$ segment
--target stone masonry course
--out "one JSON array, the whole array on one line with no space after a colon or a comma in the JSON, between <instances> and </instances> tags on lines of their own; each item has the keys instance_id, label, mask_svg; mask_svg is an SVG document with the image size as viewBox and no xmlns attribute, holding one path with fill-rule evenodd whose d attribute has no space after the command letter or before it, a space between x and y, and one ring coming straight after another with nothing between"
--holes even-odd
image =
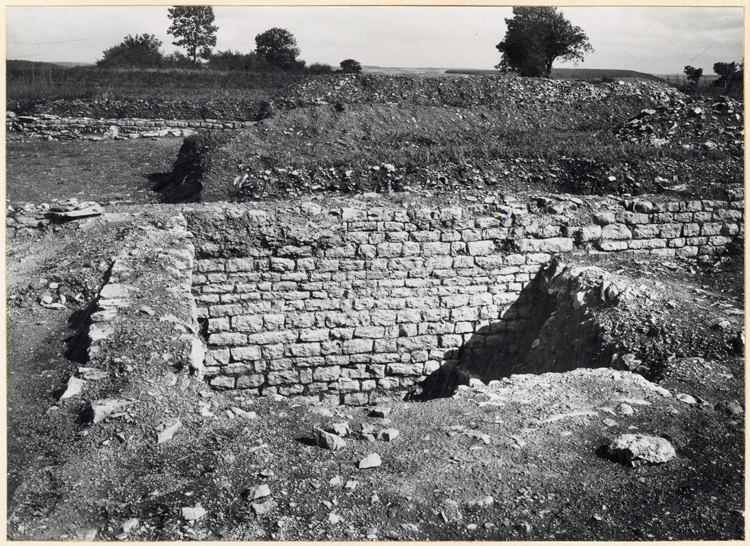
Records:
<instances>
[{"instance_id":1,"label":"stone masonry course","mask_svg":"<svg viewBox=\"0 0 750 546\"><path fill-rule=\"evenodd\" d=\"M464 347L482 347L489 337L525 330L532 310L514 305L523 289L555 256L621 252L670 260L710 260L725 252L738 236L744 236L742 189L728 191L728 200L655 202L643 199L579 198L539 198L523 203L512 200L485 212L458 207L438 208L358 205L340 208L306 204L298 208L263 210L234 205L186 214L196 236L196 258L193 276L193 293L206 344L205 379L216 389L240 389L249 394L311 395L355 405L369 404L386 391L404 391L445 366L455 366ZM210 226L230 225L231 235L217 235ZM557 214L559 201L566 201L568 214Z\"/></svg>"}]
</instances>

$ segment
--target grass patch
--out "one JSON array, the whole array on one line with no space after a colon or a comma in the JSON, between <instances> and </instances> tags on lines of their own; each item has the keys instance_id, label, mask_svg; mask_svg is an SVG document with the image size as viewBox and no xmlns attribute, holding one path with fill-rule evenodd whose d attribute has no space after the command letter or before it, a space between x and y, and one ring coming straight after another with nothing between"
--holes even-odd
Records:
<instances>
[{"instance_id":1,"label":"grass patch","mask_svg":"<svg viewBox=\"0 0 750 546\"><path fill-rule=\"evenodd\" d=\"M729 150L669 146L658 148L649 144L619 141L613 130L644 106L632 97L613 97L600 103L559 105L554 109L541 109L530 117L524 107L509 104L502 108L481 107L469 109L399 105L348 105L343 112L332 106L291 110L248 130L232 135L215 133L195 137L190 145L201 167L204 200L250 200L324 191L344 192L421 190L452 191L471 189L566 191L577 193L631 193L658 192L672 183L689 182L702 188L741 181L740 156Z\"/></svg>"},{"instance_id":2,"label":"grass patch","mask_svg":"<svg viewBox=\"0 0 750 546\"><path fill-rule=\"evenodd\" d=\"M8 63L6 75L6 96L8 101L26 101L68 99L89 99L112 100L134 99L145 100L186 100L196 102L226 99L251 100L266 100L275 92L304 77L303 75L278 72L261 73L257 72L209 70L201 69L104 69L96 67L79 67L67 68L48 65L32 65L16 66Z\"/></svg>"}]
</instances>

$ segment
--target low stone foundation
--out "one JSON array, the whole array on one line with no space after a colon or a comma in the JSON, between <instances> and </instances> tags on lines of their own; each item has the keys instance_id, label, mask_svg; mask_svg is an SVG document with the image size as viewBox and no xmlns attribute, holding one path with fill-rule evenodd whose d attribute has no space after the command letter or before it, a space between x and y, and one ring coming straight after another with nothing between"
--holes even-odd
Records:
<instances>
[{"instance_id":1,"label":"low stone foundation","mask_svg":"<svg viewBox=\"0 0 750 546\"><path fill-rule=\"evenodd\" d=\"M184 137L192 135L198 130L211 129L230 130L253 126L256 122L250 121L225 121L213 119L195 120L172 120L129 118L98 119L86 118L68 118L47 114L35 116L17 116L12 112L8 112L6 119L6 128L8 137L55 140L101 140L107 138L123 139L165 137Z\"/></svg>"}]
</instances>

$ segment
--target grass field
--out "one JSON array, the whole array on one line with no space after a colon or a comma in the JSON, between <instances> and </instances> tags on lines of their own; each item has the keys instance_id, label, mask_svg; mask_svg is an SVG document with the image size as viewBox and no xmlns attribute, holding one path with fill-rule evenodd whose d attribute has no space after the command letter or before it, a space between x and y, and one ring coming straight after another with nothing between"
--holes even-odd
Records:
<instances>
[{"instance_id":1,"label":"grass field","mask_svg":"<svg viewBox=\"0 0 750 546\"><path fill-rule=\"evenodd\" d=\"M81 67L65 68L44 63L19 66L8 62L6 80L6 100L29 101L44 99L134 99L185 100L196 102L224 99L251 100L266 100L274 92L305 76L280 72L266 73L235 71L176 69L105 69L94 67Z\"/></svg>"}]
</instances>

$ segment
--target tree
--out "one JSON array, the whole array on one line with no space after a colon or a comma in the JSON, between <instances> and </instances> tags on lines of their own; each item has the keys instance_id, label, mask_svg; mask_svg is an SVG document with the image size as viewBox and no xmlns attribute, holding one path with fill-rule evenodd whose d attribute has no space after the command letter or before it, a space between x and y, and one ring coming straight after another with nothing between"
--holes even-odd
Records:
<instances>
[{"instance_id":1,"label":"tree","mask_svg":"<svg viewBox=\"0 0 750 546\"><path fill-rule=\"evenodd\" d=\"M495 47L502 53L501 62L495 67L499 69L516 71L522 76L549 77L553 62L558 59L565 61L582 61L585 54L594 51L581 27L573 26L555 7L527 7L513 7L513 18L505 19L507 30L503 41Z\"/></svg>"},{"instance_id":2,"label":"tree","mask_svg":"<svg viewBox=\"0 0 750 546\"><path fill-rule=\"evenodd\" d=\"M256 36L256 54L262 59L270 64L286 70L297 67L301 62L296 60L300 53L296 40L288 30L279 28L273 28Z\"/></svg>"},{"instance_id":3,"label":"tree","mask_svg":"<svg viewBox=\"0 0 750 546\"><path fill-rule=\"evenodd\" d=\"M351 59L346 59L340 63L341 71L345 73L361 73L362 69L361 64L355 60Z\"/></svg>"},{"instance_id":4,"label":"tree","mask_svg":"<svg viewBox=\"0 0 750 546\"><path fill-rule=\"evenodd\" d=\"M147 34L133 36L127 35L121 43L108 49L103 52L103 58L97 61L97 65L104 68L117 67L156 67L161 65L163 61L163 57L160 49L162 42L153 35Z\"/></svg>"},{"instance_id":5,"label":"tree","mask_svg":"<svg viewBox=\"0 0 750 546\"><path fill-rule=\"evenodd\" d=\"M743 82L744 63L731 62L731 63L718 62L714 64L713 71L720 77L713 82L715 86L724 88L725 92L730 90L734 86Z\"/></svg>"},{"instance_id":6,"label":"tree","mask_svg":"<svg viewBox=\"0 0 750 546\"><path fill-rule=\"evenodd\" d=\"M695 68L689 65L684 68L684 72L686 75L688 83L691 87L696 87L703 73L703 68Z\"/></svg>"},{"instance_id":7,"label":"tree","mask_svg":"<svg viewBox=\"0 0 750 546\"><path fill-rule=\"evenodd\" d=\"M212 24L215 19L212 6L176 6L168 10L170 19L172 23L167 32L177 38L173 45L184 47L194 66L198 65L198 57L209 59L211 52L211 48L216 45L216 34L218 27Z\"/></svg>"}]
</instances>

